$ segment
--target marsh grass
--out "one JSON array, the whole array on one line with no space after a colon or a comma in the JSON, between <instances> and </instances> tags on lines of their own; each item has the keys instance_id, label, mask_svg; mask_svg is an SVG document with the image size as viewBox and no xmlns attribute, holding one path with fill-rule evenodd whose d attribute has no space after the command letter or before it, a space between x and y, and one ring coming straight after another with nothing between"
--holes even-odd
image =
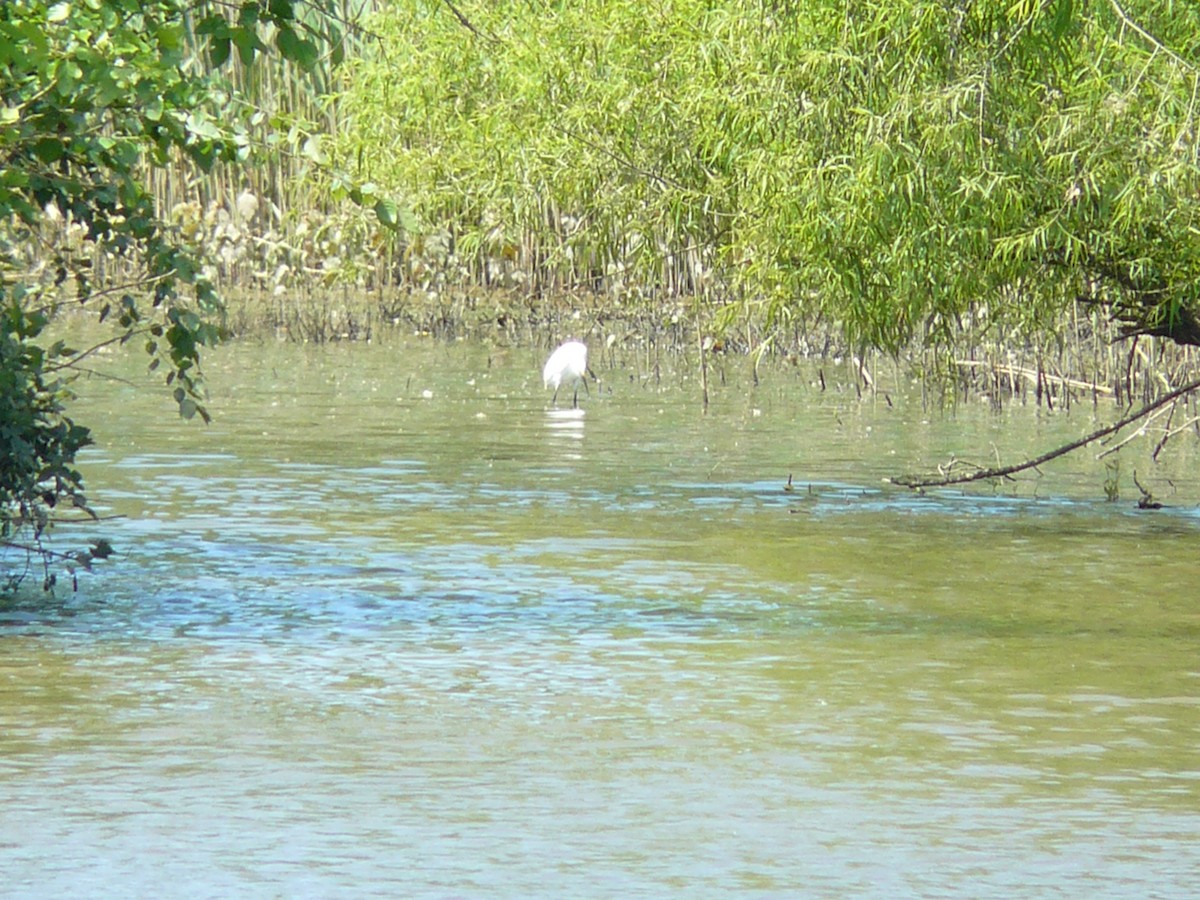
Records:
<instances>
[{"instance_id":1,"label":"marsh grass","mask_svg":"<svg viewBox=\"0 0 1200 900\"><path fill-rule=\"evenodd\" d=\"M752 356L757 367L817 362L817 388L837 380L864 396L885 393L898 380L919 382L925 404L936 407L984 399L997 409L1012 404L1067 410L1079 405L1122 408L1148 402L1188 381L1197 367L1197 350L1160 338L1121 338L1118 329L1092 309L1083 320L1064 322L1057 334L1034 341L996 329L959 333L954 342L927 347L914 343L896 353L855 349L837 327L771 326L770 330L744 322L723 330L704 327L690 300L652 307L614 305L608 296L591 292L538 296L522 290L468 289L430 297L426 292L391 288L369 291L315 287L281 292L239 291L228 297L228 326L233 335L275 335L288 340L312 343L383 338L395 332L426 335L445 340L469 339L497 345L550 348L568 336L586 341L598 359L637 359L641 368L654 369L663 354L686 357L700 379L720 379L721 360L728 354Z\"/></svg>"}]
</instances>

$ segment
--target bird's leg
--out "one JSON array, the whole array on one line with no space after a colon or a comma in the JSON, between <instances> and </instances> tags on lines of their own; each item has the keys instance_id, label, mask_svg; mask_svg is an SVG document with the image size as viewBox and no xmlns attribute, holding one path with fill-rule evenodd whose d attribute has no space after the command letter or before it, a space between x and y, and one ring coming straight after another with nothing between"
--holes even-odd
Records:
<instances>
[{"instance_id":1,"label":"bird's leg","mask_svg":"<svg viewBox=\"0 0 1200 900\"><path fill-rule=\"evenodd\" d=\"M577 408L577 403L578 381L574 387L573 402L573 408Z\"/></svg>"},{"instance_id":2,"label":"bird's leg","mask_svg":"<svg viewBox=\"0 0 1200 900\"><path fill-rule=\"evenodd\" d=\"M556 407L557 395L558 392L560 387L556 387L552 399L552 405Z\"/></svg>"}]
</instances>

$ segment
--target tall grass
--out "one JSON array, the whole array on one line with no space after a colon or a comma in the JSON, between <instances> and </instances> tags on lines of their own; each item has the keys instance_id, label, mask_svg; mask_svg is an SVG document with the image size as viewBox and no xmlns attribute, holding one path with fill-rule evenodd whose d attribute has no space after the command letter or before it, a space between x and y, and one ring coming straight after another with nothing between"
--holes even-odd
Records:
<instances>
[{"instance_id":1,"label":"tall grass","mask_svg":"<svg viewBox=\"0 0 1200 900\"><path fill-rule=\"evenodd\" d=\"M218 165L204 173L179 158L166 167L147 164L144 178L152 186L158 207L186 238L206 248L212 260L211 276L227 291L273 296L343 285L365 286L376 273L380 249L386 244L374 215L341 201L334 189L324 145L344 126L336 102L342 87L341 71L333 62L334 53L361 53L372 39L358 26L375 7L377 0L337 0L331 16L327 16L321 30L339 37L337 44L326 45L321 63L306 72L275 53L261 54L253 66L245 66L236 52L217 70L210 66L203 39L190 32L191 66L219 80L245 111L247 155L252 165ZM212 12L236 19L237 6L202 0L190 11L193 24ZM262 24L260 37L268 48L275 38L269 26ZM298 12L316 15L301 4Z\"/></svg>"}]
</instances>

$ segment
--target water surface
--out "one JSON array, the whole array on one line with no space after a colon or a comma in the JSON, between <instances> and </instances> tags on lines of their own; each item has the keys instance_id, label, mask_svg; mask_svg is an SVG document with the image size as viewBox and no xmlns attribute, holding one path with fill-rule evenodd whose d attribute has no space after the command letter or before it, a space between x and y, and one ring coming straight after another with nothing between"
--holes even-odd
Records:
<instances>
[{"instance_id":1,"label":"water surface","mask_svg":"<svg viewBox=\"0 0 1200 900\"><path fill-rule=\"evenodd\" d=\"M686 361L593 357L604 383L577 410L549 409L537 352L413 340L319 348L241 343L209 356L212 427L179 424L167 399L117 359L108 363L133 383L89 380L77 413L99 440L82 458L89 489L120 555L48 601L29 597L0 606L0 892L10 895L235 896L718 896L1193 896L1200 888L1200 650L1195 459L1187 445L1153 470L1144 454L1123 459L1123 501L1103 502L1104 466L1083 453L1009 486L913 495L881 479L950 458L1016 459L1096 428L1091 407L1051 414L1025 407L924 409L918 389L896 378L862 402L832 367L823 392L808 369L765 370L758 387L739 361L726 362L706 416ZM1172 506L1154 515L1133 510L1132 468Z\"/></svg>"}]
</instances>

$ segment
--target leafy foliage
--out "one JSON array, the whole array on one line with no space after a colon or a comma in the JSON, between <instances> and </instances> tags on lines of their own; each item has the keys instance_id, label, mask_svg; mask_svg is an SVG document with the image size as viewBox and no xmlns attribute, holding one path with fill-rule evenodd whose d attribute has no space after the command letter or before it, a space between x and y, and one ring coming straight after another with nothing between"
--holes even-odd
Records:
<instances>
[{"instance_id":1,"label":"leafy foliage","mask_svg":"<svg viewBox=\"0 0 1200 900\"><path fill-rule=\"evenodd\" d=\"M686 294L722 285L726 296L774 321L821 319L841 324L854 342L894 350L911 341L945 342L967 321L1027 331L1046 328L1077 298L1105 307L1132 331L1199 343L1200 159L1196 135L1200 7L1157 0L1080 4L1065 0L766 3L759 0L680 0L651 7L622 0L572 4L421 0L387 7L375 24L389 51L356 60L356 78L345 103L358 127L342 132L340 154L380 184L404 192L429 231L447 225L460 255L519 256L538 280L548 270L560 286L623 273L628 281Z\"/></svg>"},{"instance_id":2,"label":"leafy foliage","mask_svg":"<svg viewBox=\"0 0 1200 900\"><path fill-rule=\"evenodd\" d=\"M243 166L251 160L247 123L254 111L220 81L212 68L227 62L233 49L247 67L262 53L276 52L299 66L314 66L323 46L339 53L340 35L335 19L322 16L330 1L245 0L229 18L227 5L206 0L88 0L48 3L43 0L9 0L0 6L0 446L0 546L16 546L17 531L31 528L32 550L39 550L54 509L64 504L86 509L80 473L74 468L75 453L89 442L89 432L64 415L72 366L84 355L58 344L45 348L40 339L52 313L63 301L85 306L115 326L120 343L141 335L153 369L163 371L183 416L207 419L199 371L200 351L220 339L221 303L203 268L202 252L157 209L146 179L153 167L189 165L204 173L220 162ZM71 557L83 564L112 552L105 543ZM75 239L56 240L63 230Z\"/></svg>"},{"instance_id":3,"label":"leafy foliage","mask_svg":"<svg viewBox=\"0 0 1200 900\"><path fill-rule=\"evenodd\" d=\"M78 505L84 505L81 475L72 467L75 453L90 442L89 432L63 415L63 389L60 381L47 381L46 367L67 350L57 343L47 351L28 340L40 332L45 323L44 315L25 313L17 303L8 304L0 329L0 424L0 450L6 463L0 473L0 491L15 503L20 520L32 523L35 535L40 535L48 523L45 508L54 506L60 499L68 498ZM9 538L16 522L7 518L0 520L0 537Z\"/></svg>"}]
</instances>

